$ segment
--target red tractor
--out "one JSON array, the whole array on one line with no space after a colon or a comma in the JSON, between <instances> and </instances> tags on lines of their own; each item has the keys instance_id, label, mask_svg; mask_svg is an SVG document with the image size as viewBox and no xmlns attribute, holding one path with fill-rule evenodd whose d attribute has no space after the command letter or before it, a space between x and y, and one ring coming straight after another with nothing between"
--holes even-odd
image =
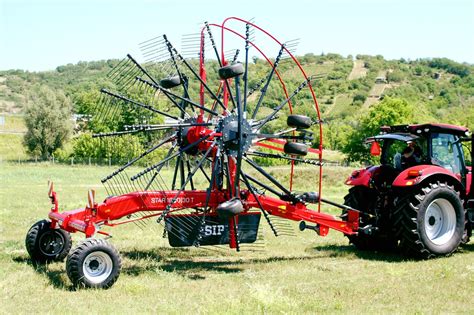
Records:
<instances>
[{"instance_id":1,"label":"red tractor","mask_svg":"<svg viewBox=\"0 0 474 315\"><path fill-rule=\"evenodd\" d=\"M473 142L469 135L467 128L444 124L422 124L382 127L380 134L366 139L366 143L371 144L371 155L380 155L380 165L354 171L346 181L347 185L353 186L345 198L345 204L360 210L360 232L356 235L348 235L349 240L359 249L372 250L386 250L398 247L408 255L426 258L447 255L456 250L460 244L468 242L471 235L474 222L474 199L472 166L467 166L462 142ZM474 152L471 144L471 164Z\"/></svg>"}]
</instances>

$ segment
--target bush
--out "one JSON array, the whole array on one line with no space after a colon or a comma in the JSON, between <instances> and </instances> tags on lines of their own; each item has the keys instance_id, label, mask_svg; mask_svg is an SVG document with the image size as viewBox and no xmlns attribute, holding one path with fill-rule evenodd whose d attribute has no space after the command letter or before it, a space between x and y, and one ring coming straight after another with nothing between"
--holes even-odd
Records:
<instances>
[{"instance_id":1,"label":"bush","mask_svg":"<svg viewBox=\"0 0 474 315\"><path fill-rule=\"evenodd\" d=\"M405 76L403 72L399 70L395 70L387 74L387 78L388 82L402 82Z\"/></svg>"},{"instance_id":2,"label":"bush","mask_svg":"<svg viewBox=\"0 0 474 315\"><path fill-rule=\"evenodd\" d=\"M362 93L357 93L353 98L353 103L359 102L364 103L366 101L367 97L367 95Z\"/></svg>"}]
</instances>

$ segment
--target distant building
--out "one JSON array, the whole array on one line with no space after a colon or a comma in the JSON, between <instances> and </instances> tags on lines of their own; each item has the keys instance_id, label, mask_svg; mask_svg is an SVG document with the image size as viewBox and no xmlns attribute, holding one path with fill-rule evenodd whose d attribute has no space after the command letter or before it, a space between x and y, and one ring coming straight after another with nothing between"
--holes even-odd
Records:
<instances>
[{"instance_id":1,"label":"distant building","mask_svg":"<svg viewBox=\"0 0 474 315\"><path fill-rule=\"evenodd\" d=\"M386 84L387 82L386 77L384 76L379 76L381 77L377 77L375 80L375 83L380 84Z\"/></svg>"}]
</instances>

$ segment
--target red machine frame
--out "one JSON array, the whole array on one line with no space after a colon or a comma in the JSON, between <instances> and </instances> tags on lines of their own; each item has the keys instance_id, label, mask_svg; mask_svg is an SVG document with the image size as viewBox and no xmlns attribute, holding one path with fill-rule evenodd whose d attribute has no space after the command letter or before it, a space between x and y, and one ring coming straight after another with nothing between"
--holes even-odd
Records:
<instances>
[{"instance_id":1,"label":"red machine frame","mask_svg":"<svg viewBox=\"0 0 474 315\"><path fill-rule=\"evenodd\" d=\"M346 210L347 216L344 221L332 215L320 212L321 199L322 176L322 127L319 123L319 148L308 150L319 155L319 177L317 199L311 201L317 206L317 210L312 210L307 207L306 202L297 200L287 201L266 195L257 196L249 191L241 189L239 183L232 185L226 189L219 190L215 184L209 196L205 190L194 190L148 191L134 192L110 198L99 204L94 202L94 192L89 192L89 202L87 207L60 213L58 209L58 198L51 185L49 196L54 206L49 214L52 228L60 228L70 232L83 232L88 237L92 237L97 233L109 236L108 232L101 230L102 226L114 226L158 216L171 216L177 211L185 209L193 209L207 207L211 209L207 215L216 215L215 209L222 203L234 197L240 198L245 212L260 208L272 215L296 221L307 221L316 224L315 230L322 236L326 236L331 228L347 235L357 234L359 226L359 211L333 202L327 202L333 205ZM217 27L222 31L221 44L221 58L223 67L227 65L224 54L224 36L225 32L233 34L245 40L244 36L225 25L231 20L249 25L265 34L284 49L289 56L296 64L307 82L319 121L321 121L319 107L308 77L300 63L284 45L269 33L251 22L235 17L231 17L224 20L222 24L207 24L201 30L201 46L204 47L204 31L206 27ZM201 142L196 146L201 153L210 150L210 156L214 160L216 155L217 147L211 147L213 140L223 135L205 126L192 126L186 136L189 143ZM199 62L199 75L201 83L200 92L200 105L204 106L205 101L204 88L206 81L206 71L202 53ZM278 139L266 139L270 144L257 141L255 145L278 151L284 151L280 146L285 142ZM239 248L235 237L235 225L238 216L229 218L230 240L230 248ZM223 103L227 109L229 98L229 82L221 81L219 89L223 91ZM239 180L236 174L236 160L230 159L229 176L231 183ZM253 43L247 39L248 43L260 53L269 64L273 67L272 61ZM275 74L280 82L284 93L288 99L288 92L284 82L279 73L276 69ZM119 220L132 214L145 211L150 213L138 218ZM289 186L291 191L293 186L294 160L291 160L291 173ZM204 111L201 107L197 120L198 124L204 122ZM290 97L288 102L289 112L293 111Z\"/></svg>"}]
</instances>

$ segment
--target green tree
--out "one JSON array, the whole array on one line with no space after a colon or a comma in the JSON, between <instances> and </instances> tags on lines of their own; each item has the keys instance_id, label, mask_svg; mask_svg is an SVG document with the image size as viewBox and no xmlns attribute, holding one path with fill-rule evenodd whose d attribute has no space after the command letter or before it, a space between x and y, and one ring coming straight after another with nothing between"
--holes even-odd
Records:
<instances>
[{"instance_id":1,"label":"green tree","mask_svg":"<svg viewBox=\"0 0 474 315\"><path fill-rule=\"evenodd\" d=\"M25 112L25 123L27 127L27 132L24 137L24 143L29 153L41 156L42 159L47 159L57 148L61 148L72 132L71 114L72 106L70 100L62 92L53 90L45 86L38 86L33 88L32 92L27 99L27 104Z\"/></svg>"},{"instance_id":2,"label":"green tree","mask_svg":"<svg viewBox=\"0 0 474 315\"><path fill-rule=\"evenodd\" d=\"M349 161L359 161L364 162L371 161L371 157L369 151L363 144L364 139L370 136L378 134L381 126L388 125L394 125L408 123L413 123L413 108L406 100L386 97L379 103L378 103L371 108L367 116L363 117L359 122L359 127L354 130L348 137L347 141L342 149L343 153L346 153Z\"/></svg>"}]
</instances>

